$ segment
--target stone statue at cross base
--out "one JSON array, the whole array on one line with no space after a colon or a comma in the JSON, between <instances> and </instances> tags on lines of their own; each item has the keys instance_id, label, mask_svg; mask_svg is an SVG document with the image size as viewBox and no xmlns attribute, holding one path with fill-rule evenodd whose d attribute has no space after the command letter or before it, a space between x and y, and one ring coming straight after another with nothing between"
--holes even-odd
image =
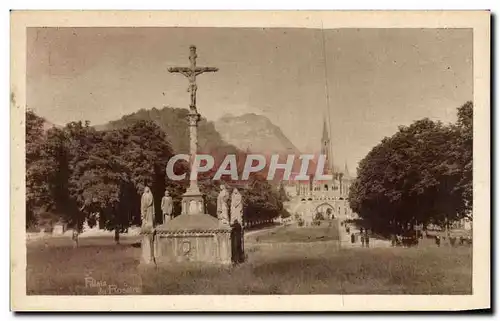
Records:
<instances>
[{"instance_id":1,"label":"stone statue at cross base","mask_svg":"<svg viewBox=\"0 0 500 321\"><path fill-rule=\"evenodd\" d=\"M229 220L228 205L229 195L225 186L223 183L220 187L221 190L217 198L217 217L219 221L223 224L229 224Z\"/></svg>"},{"instance_id":2,"label":"stone statue at cross base","mask_svg":"<svg viewBox=\"0 0 500 321\"><path fill-rule=\"evenodd\" d=\"M171 218L173 209L173 200L168 191L169 190L166 190L161 202L161 206L163 217L163 222L164 224L168 222Z\"/></svg>"},{"instance_id":3,"label":"stone statue at cross base","mask_svg":"<svg viewBox=\"0 0 500 321\"><path fill-rule=\"evenodd\" d=\"M142 228L153 228L154 222L154 201L152 193L149 187L147 186L146 186L142 195L141 200L141 210Z\"/></svg>"},{"instance_id":4,"label":"stone statue at cross base","mask_svg":"<svg viewBox=\"0 0 500 321\"><path fill-rule=\"evenodd\" d=\"M237 188L234 188L234 189L231 196L231 209L230 213L231 217L231 223L233 223L236 221L241 225L243 225L243 209L242 196L239 192Z\"/></svg>"}]
</instances>

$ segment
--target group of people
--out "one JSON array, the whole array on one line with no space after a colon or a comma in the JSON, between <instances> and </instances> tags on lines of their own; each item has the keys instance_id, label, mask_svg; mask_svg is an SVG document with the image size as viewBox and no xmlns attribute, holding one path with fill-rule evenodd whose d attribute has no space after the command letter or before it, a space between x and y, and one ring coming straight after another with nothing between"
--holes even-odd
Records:
<instances>
[{"instance_id":1,"label":"group of people","mask_svg":"<svg viewBox=\"0 0 500 321\"><path fill-rule=\"evenodd\" d=\"M420 238L421 240L422 236L421 234L417 234L411 233L409 234L407 233L403 235L399 234L393 234L391 237L391 245L394 247L400 246L409 247L415 246L419 244L419 240Z\"/></svg>"},{"instance_id":2,"label":"group of people","mask_svg":"<svg viewBox=\"0 0 500 321\"><path fill-rule=\"evenodd\" d=\"M472 244L472 239L473 238L469 237L460 236L458 239L458 245L468 245ZM441 245L441 241L446 239L446 237L442 237L439 235L437 235L433 238L435 239L435 243L438 247ZM453 246L457 245L457 237L455 236L450 236L449 239L449 243L452 247Z\"/></svg>"},{"instance_id":3,"label":"group of people","mask_svg":"<svg viewBox=\"0 0 500 321\"><path fill-rule=\"evenodd\" d=\"M367 229L360 228L359 236L362 247L369 247L370 239L370 237ZM345 229L347 234L350 234L351 239L351 243L354 244L356 243L356 234L354 233L350 233L350 227L347 225L345 225Z\"/></svg>"},{"instance_id":4,"label":"group of people","mask_svg":"<svg viewBox=\"0 0 500 321\"><path fill-rule=\"evenodd\" d=\"M392 246L406 246L406 247L418 245L420 239L423 239L423 234L418 235L408 236L396 235L392 235ZM471 244L472 240L470 238L462 236L458 237L454 236L449 236L448 239L450 246ZM446 236L439 235L439 234L434 235L428 234L426 231L425 235L427 239L432 239L437 247L440 247L442 243L446 240Z\"/></svg>"}]
</instances>

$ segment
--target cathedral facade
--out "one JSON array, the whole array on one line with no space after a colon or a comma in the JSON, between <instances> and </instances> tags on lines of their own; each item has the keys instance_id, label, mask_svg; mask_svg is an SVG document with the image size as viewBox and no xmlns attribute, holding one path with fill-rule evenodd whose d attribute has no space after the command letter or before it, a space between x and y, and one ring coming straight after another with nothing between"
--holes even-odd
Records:
<instances>
[{"instance_id":1,"label":"cathedral facade","mask_svg":"<svg viewBox=\"0 0 500 321\"><path fill-rule=\"evenodd\" d=\"M328 174L332 175L332 180L326 181L319 181L313 176L307 181L289 181L284 184L285 191L289 200L286 205L287 209L295 219L301 219L306 222L316 219L338 219L342 221L356 218L350 207L348 202L349 190L354 178L350 174L346 163L343 170L339 170L333 163L330 138L328 131L327 125L325 120L323 127L321 143L321 154L326 156L324 174Z\"/></svg>"}]
</instances>

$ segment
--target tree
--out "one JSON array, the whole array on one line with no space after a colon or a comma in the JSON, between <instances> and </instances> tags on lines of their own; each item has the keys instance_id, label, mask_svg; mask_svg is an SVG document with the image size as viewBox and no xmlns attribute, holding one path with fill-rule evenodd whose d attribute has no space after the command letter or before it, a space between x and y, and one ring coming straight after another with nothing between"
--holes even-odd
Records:
<instances>
[{"instance_id":1,"label":"tree","mask_svg":"<svg viewBox=\"0 0 500 321\"><path fill-rule=\"evenodd\" d=\"M403 233L413 228L415 224L437 223L441 226L467 216L466 182L462 157L469 152L471 146L460 143L462 139L461 132L453 125L446 126L439 122L424 119L415 122L409 126L401 126L396 134L389 138L383 139L381 143L374 147L359 164L358 175L350 190L349 201L351 208L375 231L383 233Z\"/></svg>"},{"instance_id":2,"label":"tree","mask_svg":"<svg viewBox=\"0 0 500 321\"><path fill-rule=\"evenodd\" d=\"M26 144L27 148L26 155L26 179L27 197L26 201L27 211L27 222L32 224L45 225L51 225L57 221L65 221L73 225L81 213L76 205L71 183L72 178L72 168L78 161L79 154L85 152L85 147L81 138L86 135L81 132L88 130L88 123L85 127L80 123L70 123L63 129L54 127L44 131L43 127L46 120L39 117L30 110L26 114Z\"/></svg>"},{"instance_id":3,"label":"tree","mask_svg":"<svg viewBox=\"0 0 500 321\"><path fill-rule=\"evenodd\" d=\"M215 175L217 166L204 173L199 173L198 178L198 185L200 190L204 196L205 207L207 214L217 218L217 199L220 191L220 187L222 183L228 183L225 180L221 181L217 181L213 179ZM231 189L227 191L231 194Z\"/></svg>"},{"instance_id":4,"label":"tree","mask_svg":"<svg viewBox=\"0 0 500 321\"><path fill-rule=\"evenodd\" d=\"M47 175L51 170L47 169L42 146L44 143L45 137L43 127L44 123L44 119L38 116L32 110L27 110L25 115L26 123L26 226L32 226L39 223L39 215L51 202L50 192L48 188Z\"/></svg>"},{"instance_id":5,"label":"tree","mask_svg":"<svg viewBox=\"0 0 500 321\"><path fill-rule=\"evenodd\" d=\"M283 202L290 201L290 200L286 192L283 182L281 181L279 184L279 189L278 194L279 192L279 198L281 202Z\"/></svg>"},{"instance_id":6,"label":"tree","mask_svg":"<svg viewBox=\"0 0 500 321\"><path fill-rule=\"evenodd\" d=\"M122 155L126 142L119 131L102 132L95 133L94 142L90 151L87 157L80 160L75 169L77 179L75 182L76 188L79 192L76 197L79 205L84 209L85 217L88 218L94 214L99 212L99 220L107 230L114 230L119 233L129 226L133 218L133 213L130 209L136 208L131 190L135 192L133 185L130 180L130 171L123 159Z\"/></svg>"},{"instance_id":7,"label":"tree","mask_svg":"<svg viewBox=\"0 0 500 321\"><path fill-rule=\"evenodd\" d=\"M115 231L115 240L119 243L119 233L123 232L134 224L140 224L140 199L145 185L151 187L155 200L156 215L161 217L160 204L165 188L166 177L165 172L167 162L172 155L172 151L164 133L153 122L139 121L129 127L116 130L94 133L92 140L92 146L86 157L81 158L76 168L76 188L79 192L77 197L78 203L85 207L87 217L93 213L98 212L104 228Z\"/></svg>"},{"instance_id":8,"label":"tree","mask_svg":"<svg viewBox=\"0 0 500 321\"><path fill-rule=\"evenodd\" d=\"M81 202L81 194L86 191L80 187L80 181L82 172L77 170L81 163L89 158L95 146L100 140L100 134L92 127L88 121L79 121L77 122L71 122L67 124L62 128L63 138L63 145L60 152L59 168L58 169L59 183L58 187L61 197L60 202L64 220L79 231L82 227L83 223L88 217L90 212L84 207L88 204Z\"/></svg>"},{"instance_id":9,"label":"tree","mask_svg":"<svg viewBox=\"0 0 500 321\"><path fill-rule=\"evenodd\" d=\"M457 188L463 191L463 197L465 201L466 211L470 213L472 211L473 189L472 182L473 184L473 173L472 175L473 167L473 105L471 101L458 108L458 118L456 126L456 130L458 131L458 141L455 146L455 152L462 173L462 177ZM470 215L469 218L473 218Z\"/></svg>"},{"instance_id":10,"label":"tree","mask_svg":"<svg viewBox=\"0 0 500 321\"><path fill-rule=\"evenodd\" d=\"M166 170L166 166L173 153L171 146L164 131L152 121L137 121L129 127L120 130L127 143L122 155L128 169L130 169L130 181L136 189L137 195L141 195L145 186L149 186L154 196L156 213L155 217L156 221L162 220L161 205L161 200L168 185L172 186L173 184L167 184Z\"/></svg>"},{"instance_id":11,"label":"tree","mask_svg":"<svg viewBox=\"0 0 500 321\"><path fill-rule=\"evenodd\" d=\"M252 224L260 222L266 222L279 216L283 209L283 204L280 199L278 192L265 178L260 175L254 173L254 175L251 175L247 186L242 190L242 195L244 202L244 220Z\"/></svg>"},{"instance_id":12,"label":"tree","mask_svg":"<svg viewBox=\"0 0 500 321\"><path fill-rule=\"evenodd\" d=\"M45 121L30 111L26 114L27 124L27 221L33 224L41 216L52 222L37 222L44 224L52 224L59 219L80 230L83 222L99 213L100 220L105 229L122 232L132 224L140 224L140 195L146 183L151 187L157 204L155 204L158 211L165 188L165 167L173 152L164 133L153 122L139 121L126 128L99 132L90 127L88 122L72 122L61 128L50 128L44 136L43 126ZM37 210L44 215L36 215Z\"/></svg>"}]
</instances>

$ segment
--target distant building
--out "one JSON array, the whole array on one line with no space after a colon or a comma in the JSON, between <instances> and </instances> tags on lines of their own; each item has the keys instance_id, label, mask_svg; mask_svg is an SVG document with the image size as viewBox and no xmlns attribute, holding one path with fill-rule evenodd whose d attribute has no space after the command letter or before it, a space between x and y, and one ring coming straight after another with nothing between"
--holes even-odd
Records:
<instances>
[{"instance_id":1,"label":"distant building","mask_svg":"<svg viewBox=\"0 0 500 321\"><path fill-rule=\"evenodd\" d=\"M293 178L299 173L293 173L290 181L284 183L284 188L287 196L290 200L286 205L287 209L295 218L299 217L303 219L321 213L324 219L329 219L336 218L341 220L352 219L357 217L352 211L348 203L349 189L354 179L350 174L346 163L343 171L339 170L334 166L329 135L326 121L324 121L321 143L321 154L326 156L325 167L324 174L331 174L333 178L331 181L319 181L315 179L314 175L310 175L311 179L308 181L295 181Z\"/></svg>"}]
</instances>

